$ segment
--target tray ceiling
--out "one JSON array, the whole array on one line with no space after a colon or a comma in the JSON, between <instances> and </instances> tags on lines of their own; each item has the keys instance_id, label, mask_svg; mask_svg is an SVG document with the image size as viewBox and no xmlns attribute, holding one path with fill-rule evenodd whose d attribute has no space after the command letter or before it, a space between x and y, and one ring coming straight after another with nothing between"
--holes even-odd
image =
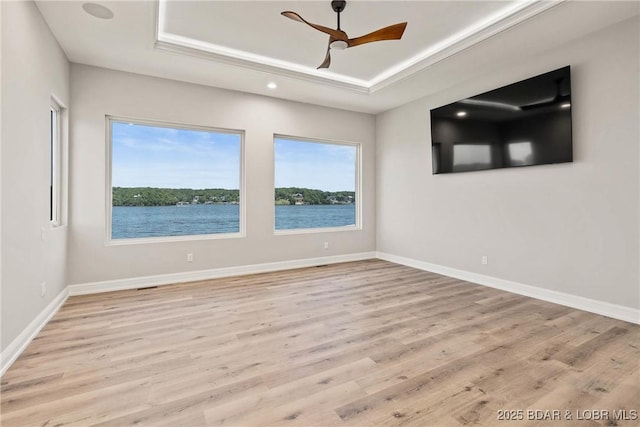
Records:
<instances>
[{"instance_id":1,"label":"tray ceiling","mask_svg":"<svg viewBox=\"0 0 640 427\"><path fill-rule=\"evenodd\" d=\"M585 2L524 0L514 1L349 1L341 17L341 26L352 38L406 20L408 24L402 40L371 43L341 51L333 50L330 70L316 70L324 58L329 37L301 23L280 16L281 11L293 10L309 21L332 28L336 27L336 16L328 1L110 1L91 0L110 9L115 17L111 19L98 19L83 11L83 2L53 1L37 1L38 7L70 60L74 62L260 94L366 112L379 112L453 84L453 79L464 78L465 64L476 62L482 63L524 49L534 52L543 50L637 14L637 2ZM278 90L268 90L266 84L272 81L278 84Z\"/></svg>"}]
</instances>

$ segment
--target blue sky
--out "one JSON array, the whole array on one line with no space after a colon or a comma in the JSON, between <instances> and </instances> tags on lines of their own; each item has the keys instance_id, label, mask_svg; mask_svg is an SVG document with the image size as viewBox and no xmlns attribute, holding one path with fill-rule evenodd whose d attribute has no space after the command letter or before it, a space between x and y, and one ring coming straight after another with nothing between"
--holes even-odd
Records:
<instances>
[{"instance_id":1,"label":"blue sky","mask_svg":"<svg viewBox=\"0 0 640 427\"><path fill-rule=\"evenodd\" d=\"M118 187L209 188L239 189L240 177L240 152L241 136L237 134L167 128L117 122L112 122L112 186ZM277 138L275 142L275 187L301 187L319 189L327 191L355 191L356 147L344 145L306 142Z\"/></svg>"},{"instance_id":2,"label":"blue sky","mask_svg":"<svg viewBox=\"0 0 640 427\"><path fill-rule=\"evenodd\" d=\"M241 135L233 134L168 128L113 122L112 127L112 186L125 187L192 188L196 189L213 188L238 189L240 180L240 151Z\"/></svg>"},{"instance_id":3,"label":"blue sky","mask_svg":"<svg viewBox=\"0 0 640 427\"><path fill-rule=\"evenodd\" d=\"M347 145L307 142L276 138L275 143L275 187L299 187L317 189L328 191L355 191L356 161L356 147Z\"/></svg>"}]
</instances>

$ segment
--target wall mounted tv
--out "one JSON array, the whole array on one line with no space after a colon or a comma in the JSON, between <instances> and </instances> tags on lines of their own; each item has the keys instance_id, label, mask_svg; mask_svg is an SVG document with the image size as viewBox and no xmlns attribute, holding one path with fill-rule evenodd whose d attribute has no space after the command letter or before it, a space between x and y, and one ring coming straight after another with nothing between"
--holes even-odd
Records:
<instances>
[{"instance_id":1,"label":"wall mounted tv","mask_svg":"<svg viewBox=\"0 0 640 427\"><path fill-rule=\"evenodd\" d=\"M556 70L431 110L432 165L434 174L450 173L557 163L573 162L572 149L571 88L570 66Z\"/></svg>"}]
</instances>

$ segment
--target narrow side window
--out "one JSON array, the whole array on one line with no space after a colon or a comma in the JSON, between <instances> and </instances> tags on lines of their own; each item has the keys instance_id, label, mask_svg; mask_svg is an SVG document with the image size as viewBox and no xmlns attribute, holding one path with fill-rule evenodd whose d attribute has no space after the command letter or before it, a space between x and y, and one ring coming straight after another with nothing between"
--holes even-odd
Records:
<instances>
[{"instance_id":1,"label":"narrow side window","mask_svg":"<svg viewBox=\"0 0 640 427\"><path fill-rule=\"evenodd\" d=\"M58 226L62 224L62 206L62 151L62 121L63 109L57 102L52 99L50 105L49 130L50 128L49 143L50 158L49 167L49 193L50 197L49 210L49 220L52 226Z\"/></svg>"}]
</instances>

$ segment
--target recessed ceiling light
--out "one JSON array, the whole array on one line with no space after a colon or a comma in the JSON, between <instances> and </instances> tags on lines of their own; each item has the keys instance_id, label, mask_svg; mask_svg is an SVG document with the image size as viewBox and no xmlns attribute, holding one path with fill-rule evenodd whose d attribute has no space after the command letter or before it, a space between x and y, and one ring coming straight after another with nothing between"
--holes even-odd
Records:
<instances>
[{"instance_id":1,"label":"recessed ceiling light","mask_svg":"<svg viewBox=\"0 0 640 427\"><path fill-rule=\"evenodd\" d=\"M467 113L466 111L460 111L455 114L459 117L464 117L468 114Z\"/></svg>"},{"instance_id":2,"label":"recessed ceiling light","mask_svg":"<svg viewBox=\"0 0 640 427\"><path fill-rule=\"evenodd\" d=\"M268 88L272 90L276 89L277 88L277 84L274 82L269 82L267 85Z\"/></svg>"},{"instance_id":3,"label":"recessed ceiling light","mask_svg":"<svg viewBox=\"0 0 640 427\"><path fill-rule=\"evenodd\" d=\"M571 104L569 103L563 103L562 105L561 103L561 108L567 108L571 107Z\"/></svg>"},{"instance_id":4,"label":"recessed ceiling light","mask_svg":"<svg viewBox=\"0 0 640 427\"><path fill-rule=\"evenodd\" d=\"M108 8L102 5L96 3L92 3L88 2L83 4L82 7L85 12L97 18L102 19L112 19L114 16L113 12Z\"/></svg>"}]
</instances>

